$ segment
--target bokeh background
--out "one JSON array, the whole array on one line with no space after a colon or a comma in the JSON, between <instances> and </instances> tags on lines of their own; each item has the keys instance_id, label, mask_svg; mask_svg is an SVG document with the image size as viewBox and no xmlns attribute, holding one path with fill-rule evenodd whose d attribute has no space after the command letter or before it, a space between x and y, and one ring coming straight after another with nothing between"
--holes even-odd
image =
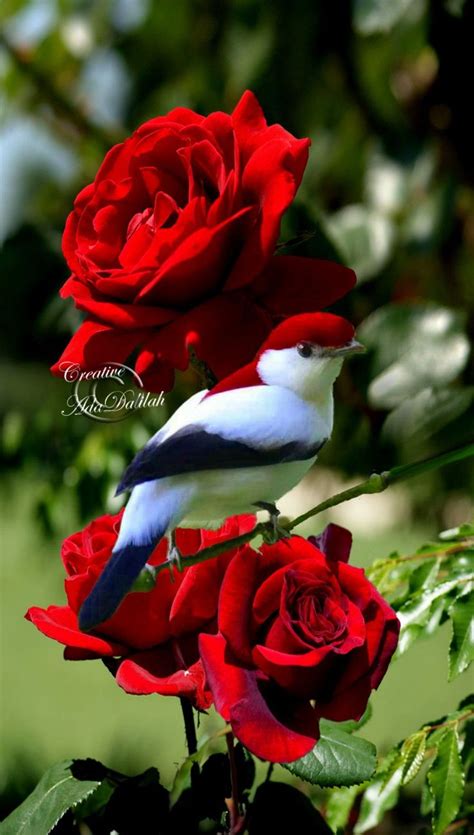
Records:
<instances>
[{"instance_id":1,"label":"bokeh background","mask_svg":"<svg viewBox=\"0 0 474 835\"><path fill-rule=\"evenodd\" d=\"M125 463L197 384L192 373L182 375L163 407L145 410L118 424L100 424L81 416L63 417L68 386L48 373L79 321L79 313L57 296L68 271L61 254L61 231L77 191L93 178L105 151L146 119L181 104L203 112L232 108L246 87L257 93L270 122L279 121L295 134L313 138L310 160L296 203L285 218L280 239L292 253L336 259L358 270L359 286L337 309L355 322L370 352L347 367L338 382L335 433L313 474L283 504L284 513L295 514L366 474L462 444L473 438L473 360L469 347L474 328L474 137L469 79L473 77L474 3L461 0L348 0L317 1L192 0L2 0L0 54L0 154L1 386L2 624L2 763L0 773L3 815L21 800L47 766L65 757L93 756L129 774L155 764L167 785L185 753L179 707L171 698L125 696L100 662L64 663L60 646L41 636L23 617L28 606L63 602L60 550L62 538L105 511L119 508L112 492ZM355 562L362 566L397 549L404 554L471 517L474 473L465 461L380 495L357 500L326 517L352 528ZM466 674L447 685L447 633L443 629L434 638L421 642L393 666L373 700L374 713L363 734L384 748L456 705L472 685ZM319 517L305 531L317 532L325 520Z\"/></svg>"}]
</instances>

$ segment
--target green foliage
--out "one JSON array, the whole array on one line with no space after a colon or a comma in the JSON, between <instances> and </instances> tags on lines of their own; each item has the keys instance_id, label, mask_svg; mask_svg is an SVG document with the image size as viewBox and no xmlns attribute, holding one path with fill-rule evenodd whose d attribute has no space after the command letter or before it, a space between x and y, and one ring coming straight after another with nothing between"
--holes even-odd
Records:
<instances>
[{"instance_id":1,"label":"green foliage","mask_svg":"<svg viewBox=\"0 0 474 835\"><path fill-rule=\"evenodd\" d=\"M372 352L372 379L368 389L369 402L377 409L391 410L384 427L386 436L395 442L406 439L424 440L458 417L471 406L474 395L474 389L452 385L467 363L469 352L469 341L465 333L465 317L447 308L428 303L405 304L383 306L368 317L359 329L360 338Z\"/></svg>"},{"instance_id":2,"label":"green foliage","mask_svg":"<svg viewBox=\"0 0 474 835\"><path fill-rule=\"evenodd\" d=\"M461 759L459 751L459 740L456 726L446 730L438 744L436 757L428 773L428 782L434 802L432 816L433 829L434 835L442 835L446 828L455 818L460 808L464 787L464 778Z\"/></svg>"},{"instance_id":3,"label":"green foliage","mask_svg":"<svg viewBox=\"0 0 474 835\"><path fill-rule=\"evenodd\" d=\"M468 766L459 753L466 748L468 730L474 716L474 698L470 698L462 702L456 711L432 723L427 724L392 749L380 762L374 777L367 786L359 788L363 793L355 833L363 833L378 825L386 812L393 808L399 799L402 788L419 776L425 763L429 761L429 769L424 768L421 807L420 812L422 816L431 816L434 835L441 835L458 815L464 817L463 804L469 802L463 795ZM351 807L338 820L339 827L346 824Z\"/></svg>"},{"instance_id":4,"label":"green foliage","mask_svg":"<svg viewBox=\"0 0 474 835\"><path fill-rule=\"evenodd\" d=\"M357 29L361 34L368 35L381 32L387 33L408 14L412 5L412 0L377 0L354 0L354 22ZM414 4L419 7L419 3Z\"/></svg>"},{"instance_id":5,"label":"green foliage","mask_svg":"<svg viewBox=\"0 0 474 835\"><path fill-rule=\"evenodd\" d=\"M471 591L466 594L459 595L449 609L449 615L452 621L453 633L450 648L450 679L463 672L474 659L474 591Z\"/></svg>"},{"instance_id":6,"label":"green foliage","mask_svg":"<svg viewBox=\"0 0 474 835\"><path fill-rule=\"evenodd\" d=\"M62 531L65 504L76 507L81 521L117 507L110 496L125 465L166 416L145 411L118 426L97 426L82 418L61 417L67 394L65 383L51 378L48 369L79 322L81 315L56 297L67 270L60 252L60 235L76 192L93 178L107 147L145 120L176 105L230 110L246 85L256 91L269 118L313 139L310 161L296 203L284 219L279 251L341 261L358 269L359 287L338 309L359 325L360 337L371 350L339 380L334 441L324 449L325 462L349 475L389 467L445 449L472 435L473 390L467 340L472 323L472 232L474 215L472 144L467 128L471 107L458 79L466 75L459 61L470 53L469 4L456 0L429 4L404 0L358 0L338 6L304 1L293 15L281 0L265 7L253 0L217 5L185 2L80 4L79 13L70 2L37 4L22 0L5 0L0 13L4 32L25 59L22 64L3 48L0 57L5 123L0 132L9 195L2 216L0 267L7 280L3 289L1 422L2 464L26 478L42 479L35 515L47 533ZM322 739L306 769L318 785L341 784L328 798L327 816L332 828L344 827L355 801L362 796L357 832L372 827L423 778L421 814L440 832L452 815L469 815L459 774L473 777L474 724L469 704L414 732L383 758L373 778L368 772L374 756L350 725L324 726ZM452 631L449 661L450 680L467 669L473 657L472 618L474 527L462 526L410 555L395 554L372 565L368 575L401 615L400 655L449 620ZM37 793L42 784L68 768L63 763L47 773L27 803L51 813L51 821L71 808L86 820L106 813L110 830L137 798L169 814L155 769L130 779L108 773L102 781L69 779L41 799ZM472 462L424 478L423 491L409 485L416 514L422 504L424 522L440 516L447 497L466 496L473 488ZM216 763L206 745L178 771L172 796L183 831L192 831L186 815L193 764L213 775ZM317 832L325 826L295 790L287 795L289 808ZM199 385L194 374L182 376L166 403L168 414ZM281 785L258 794L260 810L274 797L277 810ZM61 786L79 792L61 806ZM46 18L32 26L38 8L46 7ZM42 825L32 812L33 830L40 835ZM422 777L424 763L431 763L429 782ZM105 67L113 79L104 91ZM449 797L441 795L446 772ZM357 778L368 782L343 787ZM79 795L91 783L84 801Z\"/></svg>"},{"instance_id":7,"label":"green foliage","mask_svg":"<svg viewBox=\"0 0 474 835\"><path fill-rule=\"evenodd\" d=\"M457 816L468 816L468 800L464 796L464 784L471 776L474 733L474 697L468 697L461 702L456 710L433 722L424 725L393 748L379 761L375 774L360 786L355 786L341 794L331 793L328 803L328 819L335 830L346 825L357 798L361 797L355 833L363 833L378 825L386 814L399 803L403 788L416 779L422 779L420 815L431 817L433 835L440 835ZM421 546L415 553L403 556L395 552L385 559L376 561L367 571L369 577L392 603L401 621L401 631L398 656L407 651L417 639L428 637L448 618L452 625L452 637L449 652L449 679L466 670L473 659L473 643L474 527L468 523L457 528L441 533L438 541ZM423 768L428 761L429 769Z\"/></svg>"},{"instance_id":8,"label":"green foliage","mask_svg":"<svg viewBox=\"0 0 474 835\"><path fill-rule=\"evenodd\" d=\"M312 751L304 757L294 762L283 764L291 773L309 782L323 787L346 786L362 783L371 778L376 766L376 749L370 742L340 729L339 724L325 720L320 720L320 739Z\"/></svg>"},{"instance_id":9,"label":"green foliage","mask_svg":"<svg viewBox=\"0 0 474 835\"><path fill-rule=\"evenodd\" d=\"M398 655L405 653L415 640L433 634L440 624L449 619L452 625L452 638L449 655L449 674L450 680L467 668L474 658L473 637L474 615L473 593L474 581L474 541L471 525L465 525L440 535L441 542L424 545L416 553L405 556L394 554L383 560L377 560L368 570L368 576L396 608L401 624Z\"/></svg>"},{"instance_id":10,"label":"green foliage","mask_svg":"<svg viewBox=\"0 0 474 835\"><path fill-rule=\"evenodd\" d=\"M101 784L101 780L76 779L71 771L72 761L65 761L50 768L43 776L31 795L0 825L0 832L4 835L47 835L68 810L73 809L96 791Z\"/></svg>"}]
</instances>

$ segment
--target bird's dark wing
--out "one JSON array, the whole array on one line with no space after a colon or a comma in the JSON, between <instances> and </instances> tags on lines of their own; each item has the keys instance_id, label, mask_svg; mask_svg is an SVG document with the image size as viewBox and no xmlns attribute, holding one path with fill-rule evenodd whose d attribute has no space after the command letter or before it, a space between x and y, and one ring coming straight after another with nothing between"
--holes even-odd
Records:
<instances>
[{"instance_id":1,"label":"bird's dark wing","mask_svg":"<svg viewBox=\"0 0 474 835\"><path fill-rule=\"evenodd\" d=\"M181 474L208 470L225 469L234 469L263 466L313 458L323 445L326 439L313 446L309 446L297 441L290 441L280 446L261 450L239 441L227 439L218 434L207 432L199 426L190 425L178 431L158 444L148 445L141 450L127 468L116 491L116 495L144 482Z\"/></svg>"}]
</instances>

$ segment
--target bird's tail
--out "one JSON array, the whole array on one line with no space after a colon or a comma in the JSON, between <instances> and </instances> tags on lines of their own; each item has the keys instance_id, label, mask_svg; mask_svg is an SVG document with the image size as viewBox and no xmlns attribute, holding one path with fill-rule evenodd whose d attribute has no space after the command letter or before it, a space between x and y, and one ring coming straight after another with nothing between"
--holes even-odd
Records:
<instances>
[{"instance_id":1,"label":"bird's tail","mask_svg":"<svg viewBox=\"0 0 474 835\"><path fill-rule=\"evenodd\" d=\"M112 616L124 598L160 540L171 526L177 523L177 511L178 497L169 494L163 497L164 501L160 501L155 492L154 498L155 507L151 506L150 496L143 496L145 484L134 490L122 519L120 534L111 558L90 593L83 603L79 615L79 626L82 631L89 631ZM144 504L147 511L144 518Z\"/></svg>"}]
</instances>

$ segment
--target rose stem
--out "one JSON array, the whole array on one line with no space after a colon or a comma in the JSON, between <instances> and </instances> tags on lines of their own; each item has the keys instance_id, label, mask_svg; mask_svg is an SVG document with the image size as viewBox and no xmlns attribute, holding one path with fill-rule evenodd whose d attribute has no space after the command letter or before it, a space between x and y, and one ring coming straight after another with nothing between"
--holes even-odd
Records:
<instances>
[{"instance_id":1,"label":"rose stem","mask_svg":"<svg viewBox=\"0 0 474 835\"><path fill-rule=\"evenodd\" d=\"M230 835L237 835L241 830L241 826L243 822L239 812L239 801L238 780L237 767L235 757L235 752L232 732L227 732L226 737L230 767L231 787L232 798L227 803L230 816L230 827L229 831Z\"/></svg>"},{"instance_id":2,"label":"rose stem","mask_svg":"<svg viewBox=\"0 0 474 835\"><path fill-rule=\"evenodd\" d=\"M180 697L180 701L184 723L188 754L190 756L194 755L197 750L197 738L194 720L193 707L186 697ZM199 773L199 767L198 763L194 762L191 767L191 787L193 795L194 795L197 788L197 780Z\"/></svg>"}]
</instances>

